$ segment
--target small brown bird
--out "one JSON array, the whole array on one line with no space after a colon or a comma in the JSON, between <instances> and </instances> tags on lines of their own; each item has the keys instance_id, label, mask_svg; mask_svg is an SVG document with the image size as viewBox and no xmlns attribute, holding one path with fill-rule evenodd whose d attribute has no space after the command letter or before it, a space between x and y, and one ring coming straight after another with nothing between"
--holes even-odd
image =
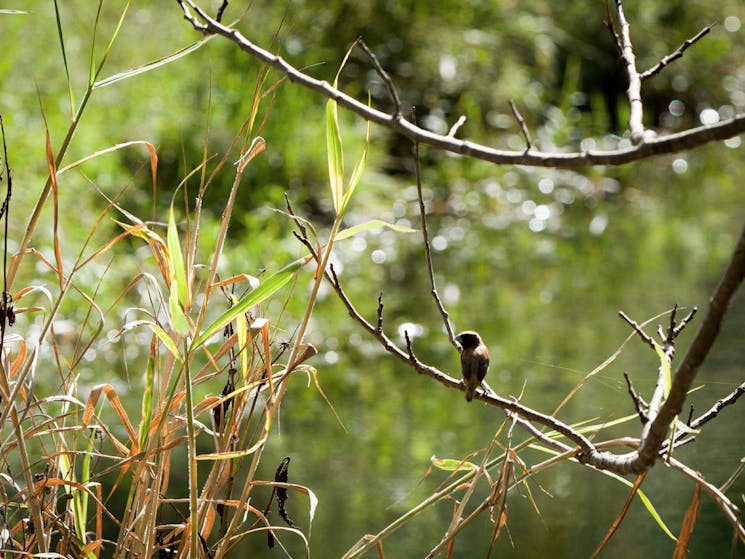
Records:
<instances>
[{"instance_id":1,"label":"small brown bird","mask_svg":"<svg viewBox=\"0 0 745 559\"><path fill-rule=\"evenodd\" d=\"M480 385L486 376L489 365L489 352L477 332L473 331L466 331L457 335L455 339L461 346L461 369L465 391L465 397L468 402L472 401L476 390Z\"/></svg>"}]
</instances>

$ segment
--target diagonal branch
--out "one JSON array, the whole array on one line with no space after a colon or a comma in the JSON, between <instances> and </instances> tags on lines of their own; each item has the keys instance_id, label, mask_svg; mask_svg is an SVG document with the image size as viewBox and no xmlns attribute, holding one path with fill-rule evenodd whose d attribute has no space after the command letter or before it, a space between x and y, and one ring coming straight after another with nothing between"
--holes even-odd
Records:
<instances>
[{"instance_id":1,"label":"diagonal branch","mask_svg":"<svg viewBox=\"0 0 745 559\"><path fill-rule=\"evenodd\" d=\"M686 50L710 32L713 27L713 24L707 26L696 35L690 39L687 39L683 44L670 54L664 57L654 66L643 72L638 77L643 81L661 72L663 68L679 58L681 58Z\"/></svg>"},{"instance_id":2,"label":"diagonal branch","mask_svg":"<svg viewBox=\"0 0 745 559\"><path fill-rule=\"evenodd\" d=\"M660 155L675 153L691 149L713 142L728 139L745 131L745 113L715 124L702 126L645 140L639 144L614 150L573 152L544 152L534 149L527 153L520 151L501 150L482 144L432 132L404 119L401 114L389 114L371 107L333 87L326 81L314 78L302 72L280 57L254 44L236 30L223 25L198 8L192 0L178 0L183 10L185 19L198 31L205 35L221 35L235 44L243 51L287 76L289 80L335 101L341 106L369 121L395 131L415 141L454 153L500 165L522 165L538 167L577 168L600 165L616 166Z\"/></svg>"}]
</instances>

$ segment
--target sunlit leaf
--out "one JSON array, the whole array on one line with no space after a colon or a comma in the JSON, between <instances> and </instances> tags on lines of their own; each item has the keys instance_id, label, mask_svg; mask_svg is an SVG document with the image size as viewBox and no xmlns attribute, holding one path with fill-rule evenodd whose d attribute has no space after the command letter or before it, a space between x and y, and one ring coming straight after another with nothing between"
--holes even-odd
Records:
<instances>
[{"instance_id":1,"label":"sunlit leaf","mask_svg":"<svg viewBox=\"0 0 745 559\"><path fill-rule=\"evenodd\" d=\"M167 233L167 243L169 255L169 266L172 281L171 289L176 289L178 294L178 302L185 308L187 308L187 281L182 250L175 219L175 214L172 200L169 211L169 215Z\"/></svg>"},{"instance_id":2,"label":"sunlit leaf","mask_svg":"<svg viewBox=\"0 0 745 559\"><path fill-rule=\"evenodd\" d=\"M365 231L381 227L385 227L398 232L405 233L414 233L416 230L409 227L393 224L380 220L372 220L343 230L335 237L337 241L349 238L355 235Z\"/></svg>"},{"instance_id":3,"label":"sunlit leaf","mask_svg":"<svg viewBox=\"0 0 745 559\"><path fill-rule=\"evenodd\" d=\"M145 377L145 385L142 398L141 417L139 428L138 442L140 450L146 448L152 417L152 406L155 371L155 363L153 357L152 345L151 350L147 363Z\"/></svg>"},{"instance_id":4,"label":"sunlit leaf","mask_svg":"<svg viewBox=\"0 0 745 559\"><path fill-rule=\"evenodd\" d=\"M470 462L453 459L440 459L433 456L431 459L431 464L437 468L444 471L470 471L477 470L478 466Z\"/></svg>"},{"instance_id":5,"label":"sunlit leaf","mask_svg":"<svg viewBox=\"0 0 745 559\"><path fill-rule=\"evenodd\" d=\"M672 383L672 377L670 363L662 347L658 344L654 342L654 348L660 360L660 365L662 372L664 395L666 399L669 394Z\"/></svg>"},{"instance_id":6,"label":"sunlit leaf","mask_svg":"<svg viewBox=\"0 0 745 559\"><path fill-rule=\"evenodd\" d=\"M342 140L338 122L338 116L337 105L335 101L329 100L326 105L326 131L327 147L328 169L329 179L334 209L338 216L341 211L344 191Z\"/></svg>"},{"instance_id":7,"label":"sunlit leaf","mask_svg":"<svg viewBox=\"0 0 745 559\"><path fill-rule=\"evenodd\" d=\"M150 71L166 65L179 59L197 50L215 36L211 35L174 52L169 55L162 57L141 66L136 67L124 72L118 73L98 81L93 84L94 88L106 87L115 83Z\"/></svg>"},{"instance_id":8,"label":"sunlit leaf","mask_svg":"<svg viewBox=\"0 0 745 559\"><path fill-rule=\"evenodd\" d=\"M290 281L296 272L311 259L309 257L303 257L289 264L274 274L249 293L235 305L226 311L203 331L192 343L191 350L196 349L206 342L209 338L222 329L238 315L245 312L252 307L262 302L270 297Z\"/></svg>"},{"instance_id":9,"label":"sunlit leaf","mask_svg":"<svg viewBox=\"0 0 745 559\"><path fill-rule=\"evenodd\" d=\"M180 361L182 360L181 356L176 345L174 341L160 326L155 323L151 321L143 321L164 344L169 351Z\"/></svg>"}]
</instances>

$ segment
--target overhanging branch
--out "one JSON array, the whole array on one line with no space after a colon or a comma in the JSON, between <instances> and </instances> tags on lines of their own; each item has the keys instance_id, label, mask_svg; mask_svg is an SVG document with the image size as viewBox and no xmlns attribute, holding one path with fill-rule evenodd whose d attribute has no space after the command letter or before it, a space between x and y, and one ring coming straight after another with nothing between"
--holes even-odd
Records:
<instances>
[{"instance_id":1,"label":"overhanging branch","mask_svg":"<svg viewBox=\"0 0 745 559\"><path fill-rule=\"evenodd\" d=\"M615 150L592 150L580 152L543 152L532 148L529 152L502 150L472 141L458 139L450 135L441 135L422 128L406 119L400 114L389 114L369 106L333 87L326 81L314 78L297 69L281 57L273 54L253 43L238 31L222 24L207 14L191 0L177 0L183 9L185 19L198 31L206 35L221 35L235 44L243 51L287 76L289 80L335 101L341 106L367 120L395 131L417 142L450 152L500 165L521 165L537 167L577 168L601 165L616 166L660 155L676 153L733 137L745 131L745 114L740 114L731 119L714 124L691 128L681 132L662 135L655 138L645 138L639 144Z\"/></svg>"}]
</instances>

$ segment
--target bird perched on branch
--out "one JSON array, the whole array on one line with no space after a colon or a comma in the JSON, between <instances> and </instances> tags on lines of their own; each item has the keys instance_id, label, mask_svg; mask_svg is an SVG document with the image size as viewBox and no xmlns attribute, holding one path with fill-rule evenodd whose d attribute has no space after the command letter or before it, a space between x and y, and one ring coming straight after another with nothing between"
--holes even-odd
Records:
<instances>
[{"instance_id":1,"label":"bird perched on branch","mask_svg":"<svg viewBox=\"0 0 745 559\"><path fill-rule=\"evenodd\" d=\"M474 331L466 331L456 335L455 340L461 345L461 370L463 378L463 383L465 387L465 395L466 401L472 401L474 397L476 389L480 386L486 375L489 365L489 353L488 349L484 344L478 333Z\"/></svg>"}]
</instances>

